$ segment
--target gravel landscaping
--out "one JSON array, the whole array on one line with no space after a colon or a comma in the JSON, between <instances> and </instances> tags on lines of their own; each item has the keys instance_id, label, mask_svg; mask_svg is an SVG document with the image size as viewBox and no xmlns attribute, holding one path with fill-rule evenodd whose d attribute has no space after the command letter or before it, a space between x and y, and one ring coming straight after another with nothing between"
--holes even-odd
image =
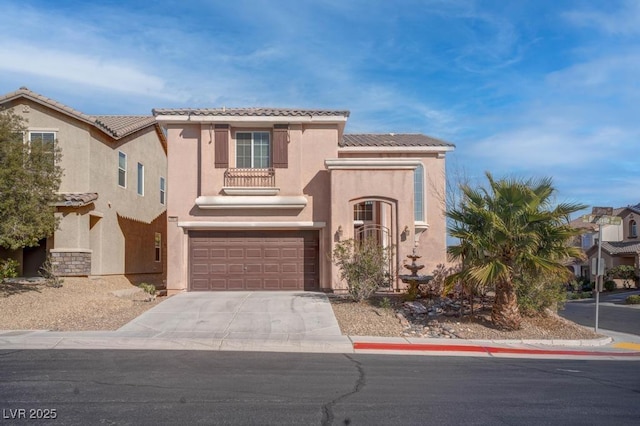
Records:
<instances>
[{"instance_id":1,"label":"gravel landscaping","mask_svg":"<svg viewBox=\"0 0 640 426\"><path fill-rule=\"evenodd\" d=\"M447 307L456 304L449 302L421 300L405 304L401 295L392 294L384 296L378 296L369 301L357 303L345 296L330 296L333 309L343 334L349 335L368 336L415 337L434 338L498 340L511 339L567 339L572 340L597 338L602 337L591 330L560 317L554 313L549 312L545 315L523 318L522 329L515 331L505 331L497 329L490 323L490 309L488 303L483 307L461 317L453 310L448 310Z\"/></svg>"},{"instance_id":2,"label":"gravel landscaping","mask_svg":"<svg viewBox=\"0 0 640 426\"><path fill-rule=\"evenodd\" d=\"M52 288L41 280L4 283L0 285L0 330L46 330L59 331L116 330L149 309L161 302L163 298L149 299L149 295L141 291L122 276L89 278L65 278L62 288ZM468 339L591 339L600 337L590 330L554 315L524 318L522 330L507 332L495 329L489 321L490 311L486 308L461 318L448 309L452 303L439 305L425 300L409 304L404 303L401 295L391 294L377 297L368 302L356 303L344 296L329 295L333 309L343 334L362 336L463 338Z\"/></svg>"},{"instance_id":3,"label":"gravel landscaping","mask_svg":"<svg viewBox=\"0 0 640 426\"><path fill-rule=\"evenodd\" d=\"M14 282L7 282L0 284L0 330L42 330L63 331L116 330L160 302L161 298L149 301L149 295L141 291L122 276L107 276L109 277L90 278L71 277L65 278L62 287L56 288L49 286L42 280L34 280ZM122 294L118 297L113 293Z\"/></svg>"}]
</instances>

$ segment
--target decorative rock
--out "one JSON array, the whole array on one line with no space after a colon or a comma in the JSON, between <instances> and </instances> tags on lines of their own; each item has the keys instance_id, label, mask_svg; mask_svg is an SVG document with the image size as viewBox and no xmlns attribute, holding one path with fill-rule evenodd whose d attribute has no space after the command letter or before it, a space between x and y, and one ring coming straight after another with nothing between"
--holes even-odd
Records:
<instances>
[{"instance_id":1,"label":"decorative rock","mask_svg":"<svg viewBox=\"0 0 640 426\"><path fill-rule=\"evenodd\" d=\"M419 314L426 314L428 311L426 307L422 304L414 301L415 302L404 302L403 306L409 309L412 313Z\"/></svg>"}]
</instances>

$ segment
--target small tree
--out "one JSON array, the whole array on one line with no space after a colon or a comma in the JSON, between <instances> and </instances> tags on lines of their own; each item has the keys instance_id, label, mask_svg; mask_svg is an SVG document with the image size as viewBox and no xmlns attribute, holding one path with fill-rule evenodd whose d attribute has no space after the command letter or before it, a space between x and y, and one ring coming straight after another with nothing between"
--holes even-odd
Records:
<instances>
[{"instance_id":1,"label":"small tree","mask_svg":"<svg viewBox=\"0 0 640 426\"><path fill-rule=\"evenodd\" d=\"M635 285L635 282L638 278L635 272L635 267L630 265L619 265L612 268L607 271L607 278L610 279L617 278L623 280L623 286L630 289L632 281Z\"/></svg>"},{"instance_id":2,"label":"small tree","mask_svg":"<svg viewBox=\"0 0 640 426\"><path fill-rule=\"evenodd\" d=\"M352 239L341 241L336 244L333 253L333 261L340 269L340 277L346 281L349 293L355 301L359 302L368 298L372 295L390 279L388 267L392 252L392 248L382 246L376 238L370 237L360 241Z\"/></svg>"},{"instance_id":3,"label":"small tree","mask_svg":"<svg viewBox=\"0 0 640 426\"><path fill-rule=\"evenodd\" d=\"M58 146L41 141L25 141L26 128L23 119L10 110L0 110L0 246L13 250L37 245L38 241L53 234L57 226L53 204L57 199L57 191L61 182L62 170L59 165L61 154Z\"/></svg>"}]
</instances>

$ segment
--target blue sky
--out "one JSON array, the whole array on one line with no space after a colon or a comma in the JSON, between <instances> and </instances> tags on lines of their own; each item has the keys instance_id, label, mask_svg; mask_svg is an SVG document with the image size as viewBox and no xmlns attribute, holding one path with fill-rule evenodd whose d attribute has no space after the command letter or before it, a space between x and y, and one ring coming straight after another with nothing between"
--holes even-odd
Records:
<instances>
[{"instance_id":1,"label":"blue sky","mask_svg":"<svg viewBox=\"0 0 640 426\"><path fill-rule=\"evenodd\" d=\"M462 176L482 184L485 169L497 176L537 177L551 176L559 190L559 200L618 207L640 202L639 144L640 122L640 1L630 0L589 1L585 0L425 0L419 1L307 0L71 1L4 0L0 9L0 93L6 93L24 86L89 114L147 114L155 107L246 107L255 106L348 109L351 113L346 132L419 132L455 143L458 149L447 158L450 177Z\"/></svg>"}]
</instances>

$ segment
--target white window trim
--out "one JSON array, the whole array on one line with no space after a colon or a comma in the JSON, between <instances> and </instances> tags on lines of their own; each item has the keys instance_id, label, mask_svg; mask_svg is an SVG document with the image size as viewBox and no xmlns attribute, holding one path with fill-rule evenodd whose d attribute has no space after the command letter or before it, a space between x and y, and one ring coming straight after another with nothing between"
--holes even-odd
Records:
<instances>
[{"instance_id":1,"label":"white window trim","mask_svg":"<svg viewBox=\"0 0 640 426\"><path fill-rule=\"evenodd\" d=\"M160 179L160 201L161 205L166 205L166 180L165 178L161 176Z\"/></svg>"},{"instance_id":2,"label":"white window trim","mask_svg":"<svg viewBox=\"0 0 640 426\"><path fill-rule=\"evenodd\" d=\"M137 172L136 191L139 196L144 196L145 190L144 192L145 182L145 171L144 164L143 164L139 162L137 164Z\"/></svg>"},{"instance_id":3,"label":"white window trim","mask_svg":"<svg viewBox=\"0 0 640 426\"><path fill-rule=\"evenodd\" d=\"M425 184L425 169L423 165L419 163L416 167L414 171L414 222L425 222L426 215L425 202L426 195L425 192L426 185ZM418 172L419 169L422 175L421 184L421 200L416 199L416 175ZM421 205L421 217L415 217L416 211L419 204Z\"/></svg>"},{"instance_id":4,"label":"white window trim","mask_svg":"<svg viewBox=\"0 0 640 426\"><path fill-rule=\"evenodd\" d=\"M242 130L243 131L235 131L235 157L236 167L238 167L238 134L251 134L251 150L250 154L251 162L251 166L248 168L259 168L255 166L255 159L254 155L255 141L254 135L258 133L266 133L268 136L268 165L265 167L259 167L262 169L271 167L273 153L272 152L272 136L270 132L265 130L246 131Z\"/></svg>"},{"instance_id":5,"label":"white window trim","mask_svg":"<svg viewBox=\"0 0 640 426\"><path fill-rule=\"evenodd\" d=\"M118 151L118 177L117 175L118 186L122 188L127 188L127 165L128 163L127 158L127 154L121 151ZM124 185L120 185L120 173L121 169L124 173ZM124 156L124 169L120 167L120 155Z\"/></svg>"}]
</instances>

